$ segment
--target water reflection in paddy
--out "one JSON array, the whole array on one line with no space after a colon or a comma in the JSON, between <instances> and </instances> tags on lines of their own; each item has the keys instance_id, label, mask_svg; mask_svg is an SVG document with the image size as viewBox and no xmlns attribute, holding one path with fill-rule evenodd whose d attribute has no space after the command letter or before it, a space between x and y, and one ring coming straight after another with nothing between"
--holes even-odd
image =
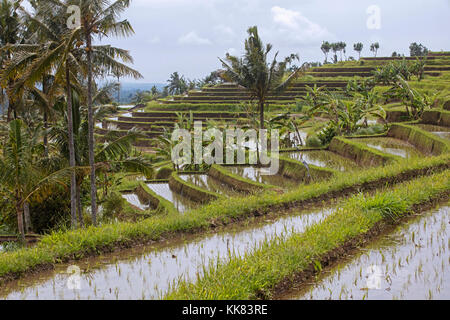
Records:
<instances>
[{"instance_id":1,"label":"water reflection in paddy","mask_svg":"<svg viewBox=\"0 0 450 320\"><path fill-rule=\"evenodd\" d=\"M270 174L269 168L265 168L248 166L226 166L226 169L234 174L239 175L245 178L259 183L268 184L281 187L285 189L296 188L301 182L296 181L293 179L286 178L278 174L274 175Z\"/></svg>"},{"instance_id":2,"label":"water reflection in paddy","mask_svg":"<svg viewBox=\"0 0 450 320\"><path fill-rule=\"evenodd\" d=\"M385 153L406 158L410 158L419 157L423 156L421 152L411 144L402 140L388 137L380 137L376 138L355 139L355 141L366 144L370 148L376 149Z\"/></svg>"},{"instance_id":3,"label":"water reflection in paddy","mask_svg":"<svg viewBox=\"0 0 450 320\"><path fill-rule=\"evenodd\" d=\"M168 183L148 183L147 185L153 192L174 204L175 208L180 212L185 212L191 209L195 208L199 206L199 204L192 201L186 197L182 196L171 190Z\"/></svg>"},{"instance_id":4,"label":"water reflection in paddy","mask_svg":"<svg viewBox=\"0 0 450 320\"><path fill-rule=\"evenodd\" d=\"M292 159L301 162L305 162L309 164L309 165L313 165L318 167L329 168L341 171L348 171L356 169L358 167L356 163L349 159L341 156L333 152L326 150L319 150L317 151L297 151L288 153L288 156Z\"/></svg>"},{"instance_id":5,"label":"water reflection in paddy","mask_svg":"<svg viewBox=\"0 0 450 320\"><path fill-rule=\"evenodd\" d=\"M126 194L122 194L122 197L126 199L129 203L138 208L142 210L146 210L150 208L150 205L146 203L143 203L139 198L137 194L132 193L128 193Z\"/></svg>"},{"instance_id":6,"label":"water reflection in paddy","mask_svg":"<svg viewBox=\"0 0 450 320\"><path fill-rule=\"evenodd\" d=\"M363 249L349 260L344 261L323 273L315 283L297 292L292 292L282 298L299 299L373 299L377 300L386 299L419 299L450 299L450 207L446 206L439 209L432 210L399 227L394 233L387 235Z\"/></svg>"},{"instance_id":7,"label":"water reflection in paddy","mask_svg":"<svg viewBox=\"0 0 450 320\"><path fill-rule=\"evenodd\" d=\"M450 139L450 127L439 126L426 124L417 124L419 125L415 125L420 128L438 136L445 139Z\"/></svg>"},{"instance_id":8,"label":"water reflection in paddy","mask_svg":"<svg viewBox=\"0 0 450 320\"><path fill-rule=\"evenodd\" d=\"M170 285L180 279L194 281L198 275L203 274L203 267L219 259L225 259L232 252L242 254L251 250L258 244L267 239L272 239L277 236L286 236L294 232L302 232L305 228L321 221L333 211L321 208L292 211L289 215L273 221L267 221L259 220L250 226L235 227L218 233L205 235L185 242L181 242L168 246L163 244L151 247L138 248L111 255L89 259L84 263L77 263L82 270L88 270L80 275L80 290L70 290L67 285L70 276L66 273L68 265L60 266L56 270L7 284L0 289L0 297L11 299L157 299L168 290Z\"/></svg>"},{"instance_id":9,"label":"water reflection in paddy","mask_svg":"<svg viewBox=\"0 0 450 320\"><path fill-rule=\"evenodd\" d=\"M193 184L198 187L212 192L224 195L231 196L238 196L241 194L229 186L216 179L212 177L207 174L180 174L180 178L189 183Z\"/></svg>"}]
</instances>

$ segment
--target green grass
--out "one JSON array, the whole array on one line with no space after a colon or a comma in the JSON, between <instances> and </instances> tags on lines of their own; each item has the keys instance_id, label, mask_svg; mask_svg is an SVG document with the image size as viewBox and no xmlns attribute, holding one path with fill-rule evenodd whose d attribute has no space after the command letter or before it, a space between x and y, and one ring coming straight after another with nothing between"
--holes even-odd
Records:
<instances>
[{"instance_id":1,"label":"green grass","mask_svg":"<svg viewBox=\"0 0 450 320\"><path fill-rule=\"evenodd\" d=\"M88 255L111 251L123 245L129 246L137 242L156 241L179 232L195 232L210 228L211 222L228 224L236 219L243 219L257 212L263 214L278 207L282 207L295 203L299 204L304 202L322 198L327 195L331 197L336 197L342 192L348 193L371 188L375 185L384 184L388 181L394 182L409 179L410 175L429 174L435 168L449 167L450 161L450 155L446 154L438 157L404 161L384 167L371 169L351 174L339 173L331 179L327 181L300 187L282 195L271 192L239 198L222 199L181 215L177 214L158 215L135 223L119 222L76 230L55 232L46 236L33 248L25 248L9 253L0 254L0 279L8 275L14 275L19 276L25 272L40 265L52 264L71 259L80 259Z\"/></svg>"},{"instance_id":2,"label":"green grass","mask_svg":"<svg viewBox=\"0 0 450 320\"><path fill-rule=\"evenodd\" d=\"M450 187L450 170L445 172L425 177L397 186L390 190L381 191L373 196L361 195L353 197L347 201L343 207L335 212L321 223L307 228L305 232L291 235L285 239L281 237L274 240L264 242L256 248L243 256L231 255L227 261L218 261L205 268L205 274L199 277L196 283L180 282L174 290L167 295L165 299L200 300L220 299L225 300L242 300L262 298L271 298L275 286L283 281L292 281L294 275L307 269L312 265L321 270L321 263L332 251L341 247L347 242L358 237L366 234L379 223L391 223L399 218L410 213L415 205L425 204L432 199L437 199L448 194Z\"/></svg>"}]
</instances>

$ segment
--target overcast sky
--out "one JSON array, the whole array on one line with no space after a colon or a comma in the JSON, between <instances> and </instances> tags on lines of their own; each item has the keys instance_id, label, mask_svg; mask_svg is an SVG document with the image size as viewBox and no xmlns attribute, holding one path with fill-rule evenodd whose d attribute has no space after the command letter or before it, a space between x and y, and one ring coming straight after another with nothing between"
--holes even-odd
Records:
<instances>
[{"instance_id":1,"label":"overcast sky","mask_svg":"<svg viewBox=\"0 0 450 320\"><path fill-rule=\"evenodd\" d=\"M129 19L135 30L135 35L125 39L108 39L108 43L130 50L135 60L135 66L146 78L139 82L165 82L173 71L177 71L190 79L204 77L210 72L220 67L218 57L224 57L226 52L236 55L242 54L244 40L249 26L257 25L263 41L272 43L275 50L279 50L281 58L291 53L298 53L303 61L324 61L320 46L323 40L334 41L345 41L347 45L347 55L358 56L353 50L353 43L361 41L364 45L363 55L370 56L369 45L377 40L380 44L379 56L390 55L395 51L409 55L409 43L420 42L432 50L450 50L450 0L376 0L372 1L358 0L280 0L276 1L266 0L133 0L131 6L122 17ZM372 27L377 27L377 13L367 9L374 5L380 10L379 29Z\"/></svg>"}]
</instances>

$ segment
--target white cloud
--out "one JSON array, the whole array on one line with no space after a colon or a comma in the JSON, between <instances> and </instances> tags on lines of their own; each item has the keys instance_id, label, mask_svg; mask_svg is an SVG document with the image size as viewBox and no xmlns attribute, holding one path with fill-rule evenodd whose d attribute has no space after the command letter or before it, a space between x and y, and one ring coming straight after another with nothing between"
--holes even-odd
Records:
<instances>
[{"instance_id":1,"label":"white cloud","mask_svg":"<svg viewBox=\"0 0 450 320\"><path fill-rule=\"evenodd\" d=\"M200 37L195 31L192 31L185 35L184 35L178 39L178 43L180 44L193 45L211 45L212 43L209 39Z\"/></svg>"},{"instance_id":2,"label":"white cloud","mask_svg":"<svg viewBox=\"0 0 450 320\"><path fill-rule=\"evenodd\" d=\"M232 43L235 39L235 33L231 27L222 24L215 26L213 29L217 43L226 45Z\"/></svg>"},{"instance_id":3,"label":"white cloud","mask_svg":"<svg viewBox=\"0 0 450 320\"><path fill-rule=\"evenodd\" d=\"M156 36L155 36L151 38L147 41L151 44L159 44L161 41L160 37Z\"/></svg>"},{"instance_id":4,"label":"white cloud","mask_svg":"<svg viewBox=\"0 0 450 320\"><path fill-rule=\"evenodd\" d=\"M226 26L221 24L214 27L214 31L219 34L221 34L230 37L234 37L235 35L235 34L232 28L228 26Z\"/></svg>"},{"instance_id":5,"label":"white cloud","mask_svg":"<svg viewBox=\"0 0 450 320\"><path fill-rule=\"evenodd\" d=\"M313 22L303 15L300 11L295 11L275 6L271 8L272 17L276 27L276 33L284 39L297 44L313 43L321 41L327 38L333 38L334 36L325 28L316 23Z\"/></svg>"}]
</instances>

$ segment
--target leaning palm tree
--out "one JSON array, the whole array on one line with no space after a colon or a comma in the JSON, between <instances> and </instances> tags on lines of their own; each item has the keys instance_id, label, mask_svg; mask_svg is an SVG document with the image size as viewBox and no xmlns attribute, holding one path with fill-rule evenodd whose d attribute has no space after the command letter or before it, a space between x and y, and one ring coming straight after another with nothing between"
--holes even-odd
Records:
<instances>
[{"instance_id":1,"label":"leaning palm tree","mask_svg":"<svg viewBox=\"0 0 450 320\"><path fill-rule=\"evenodd\" d=\"M249 38L245 40L245 54L243 58L239 58L228 54L226 56L225 61L219 58L225 70L222 75L226 80L234 82L243 87L249 92L251 100L258 99L260 118L260 127L264 129L264 110L267 100L268 95L272 93L277 94L285 90L292 82L304 69L303 67L286 76L287 67L295 60L299 60L298 54L292 54L281 62L277 62L278 51L275 55L272 61L268 63L268 55L272 49L272 45L268 44L264 46L258 34L257 26L248 28Z\"/></svg>"}]
</instances>

